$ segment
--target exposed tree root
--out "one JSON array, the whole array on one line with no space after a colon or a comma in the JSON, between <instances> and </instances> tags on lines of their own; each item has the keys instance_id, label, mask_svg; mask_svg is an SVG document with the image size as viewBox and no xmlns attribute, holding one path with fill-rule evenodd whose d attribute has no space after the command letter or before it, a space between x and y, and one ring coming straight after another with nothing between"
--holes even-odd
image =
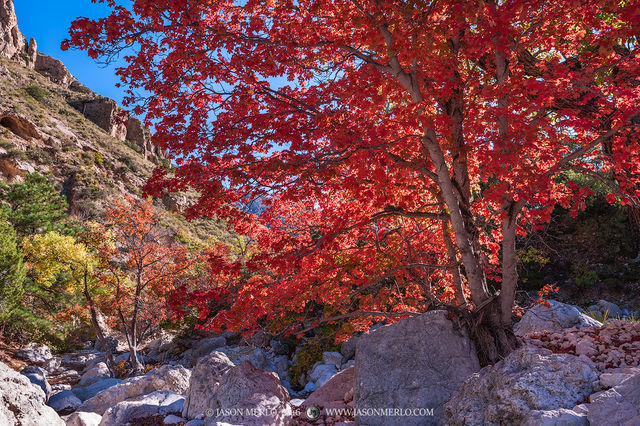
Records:
<instances>
[{"instance_id":1,"label":"exposed tree root","mask_svg":"<svg viewBox=\"0 0 640 426\"><path fill-rule=\"evenodd\" d=\"M481 366L491 365L501 360L518 347L519 343L513 331L512 324L505 324L501 321L499 298L494 298L488 303L475 311L469 311L465 309L459 309L453 308L453 312L459 320L460 324L466 326L468 330L470 338L474 341L477 353Z\"/></svg>"}]
</instances>

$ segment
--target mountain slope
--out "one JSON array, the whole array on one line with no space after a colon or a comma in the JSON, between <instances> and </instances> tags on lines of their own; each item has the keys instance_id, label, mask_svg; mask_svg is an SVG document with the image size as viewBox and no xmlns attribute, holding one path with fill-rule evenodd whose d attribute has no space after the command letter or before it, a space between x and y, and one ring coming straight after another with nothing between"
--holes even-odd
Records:
<instances>
[{"instance_id":1,"label":"mountain slope","mask_svg":"<svg viewBox=\"0 0 640 426\"><path fill-rule=\"evenodd\" d=\"M22 180L26 173L37 172L46 176L67 199L71 214L82 220L100 220L103 209L116 197L126 195L141 196L140 189L155 167L169 167L170 163L162 151L152 145L149 132L136 118L132 117L112 100L96 94L75 80L60 61L37 52L34 39L27 44L18 30L11 0L3 0L0 4L0 32L0 79L0 181L13 182ZM154 202L158 209L165 211L165 225L183 239L203 243L212 238L225 240L229 235L223 224L210 220L186 222L181 214L189 201L185 196L175 197L168 194Z\"/></svg>"}]
</instances>

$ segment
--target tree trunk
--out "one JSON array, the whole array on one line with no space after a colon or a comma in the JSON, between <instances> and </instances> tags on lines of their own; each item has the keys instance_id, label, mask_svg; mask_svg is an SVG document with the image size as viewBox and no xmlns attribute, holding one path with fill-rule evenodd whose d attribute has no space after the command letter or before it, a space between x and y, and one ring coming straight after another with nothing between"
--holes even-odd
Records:
<instances>
[{"instance_id":1,"label":"tree trunk","mask_svg":"<svg viewBox=\"0 0 640 426\"><path fill-rule=\"evenodd\" d=\"M89 306L91 320L98 339L105 351L105 362L113 378L115 372L114 367L115 363L113 359L112 351L107 342L103 331L98 320L94 302L88 288L88 271L85 271L84 278L84 294Z\"/></svg>"},{"instance_id":2,"label":"tree trunk","mask_svg":"<svg viewBox=\"0 0 640 426\"><path fill-rule=\"evenodd\" d=\"M516 202L506 193L504 202L502 207L504 215L502 223L502 282L500 294L496 294L482 305L474 307L471 334L476 343L478 355L482 365L487 365L495 363L502 359L518 346L518 342L513 330L512 312L517 284L516 228L518 214L524 203L522 201ZM496 37L494 41L496 73L497 86L504 86L509 75L508 61ZM498 134L498 140L506 142L510 132L507 113L497 116ZM497 99L498 106L506 111L509 105L509 97L505 95Z\"/></svg>"},{"instance_id":3,"label":"tree trunk","mask_svg":"<svg viewBox=\"0 0 640 426\"><path fill-rule=\"evenodd\" d=\"M459 265L454 245L448 231L448 221L444 220L441 222L443 237L447 250L449 259L451 273L455 291L456 306L467 306L467 301L464 292Z\"/></svg>"},{"instance_id":4,"label":"tree trunk","mask_svg":"<svg viewBox=\"0 0 640 426\"><path fill-rule=\"evenodd\" d=\"M144 367L140 361L138 357L137 350L137 346L133 345L130 349L129 362L132 367L132 369L135 373L139 373L144 372Z\"/></svg>"},{"instance_id":5,"label":"tree trunk","mask_svg":"<svg viewBox=\"0 0 640 426\"><path fill-rule=\"evenodd\" d=\"M464 89L460 89L448 102L441 102L441 106L453 121L452 134L456 152L449 152L453 157L453 164L449 167L442 147L433 128L425 127L422 137L422 142L435 169L435 179L447 207L455 237L455 241L464 269L464 275L471 294L473 310L469 311L467 307L456 309L467 322L472 336L476 343L480 360L485 365L497 362L517 347L517 340L512 330L512 322L504 319L502 303L507 303L516 287L507 289L507 293L502 300L497 295L491 296L488 289L482 253L470 205L469 175L464 156L463 120L464 116ZM397 58L393 56L387 67L381 67L384 71L392 73L397 81L405 88L416 105L424 101L415 73L409 74L402 69ZM504 55L496 49L496 75L499 85L503 85L508 75L508 64ZM506 138L508 130L507 115L498 116L499 138ZM515 272L515 259L509 266L509 286L517 280ZM455 38L450 40L452 53L456 53L460 41ZM508 108L508 97L498 98L498 103L501 107ZM383 34L387 39L387 44L391 45L391 36ZM515 215L513 221L513 237L515 242ZM508 242L515 254L515 243Z\"/></svg>"},{"instance_id":6,"label":"tree trunk","mask_svg":"<svg viewBox=\"0 0 640 426\"><path fill-rule=\"evenodd\" d=\"M130 349L129 362L135 374L144 372L144 367L140 361L137 354L138 339L137 332L137 318L140 301L140 295L141 291L140 278L141 272L139 272L134 302L134 307L131 320L130 328L129 347Z\"/></svg>"},{"instance_id":7,"label":"tree trunk","mask_svg":"<svg viewBox=\"0 0 640 426\"><path fill-rule=\"evenodd\" d=\"M512 323L512 312L515 301L515 295L518 281L517 266L516 239L517 217L524 203L520 202L509 201L504 204L503 209L505 213L502 224L502 282L500 296L501 316L503 325Z\"/></svg>"},{"instance_id":8,"label":"tree trunk","mask_svg":"<svg viewBox=\"0 0 640 426\"><path fill-rule=\"evenodd\" d=\"M438 184L449 211L451 222L462 259L468 284L470 288L472 300L475 305L480 305L489 298L485 275L481 265L480 258L481 254L476 251L474 242L466 229L465 222L456 191L452 182L444 155L441 148L436 139L437 137L432 130L426 129L424 141L436 170Z\"/></svg>"},{"instance_id":9,"label":"tree trunk","mask_svg":"<svg viewBox=\"0 0 640 426\"><path fill-rule=\"evenodd\" d=\"M485 366L494 364L502 359L511 352L518 347L518 341L513 331L513 325L511 319L505 323L503 319L502 310L500 299L495 296L488 300L487 304L471 312L468 318L467 323L469 328L470 336L474 341L476 345L476 349L481 366Z\"/></svg>"}]
</instances>

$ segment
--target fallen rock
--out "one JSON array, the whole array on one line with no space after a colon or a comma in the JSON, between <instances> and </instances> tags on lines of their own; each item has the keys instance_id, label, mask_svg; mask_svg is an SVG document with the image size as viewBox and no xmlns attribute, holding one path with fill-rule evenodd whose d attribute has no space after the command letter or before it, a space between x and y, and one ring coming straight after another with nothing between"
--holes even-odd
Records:
<instances>
[{"instance_id":1,"label":"fallen rock","mask_svg":"<svg viewBox=\"0 0 640 426\"><path fill-rule=\"evenodd\" d=\"M604 388L609 388L617 386L625 380L631 377L636 374L640 374L640 368L636 367L632 367L630 368L626 368L612 369L607 372L600 375L600 385Z\"/></svg>"},{"instance_id":2,"label":"fallen rock","mask_svg":"<svg viewBox=\"0 0 640 426\"><path fill-rule=\"evenodd\" d=\"M111 350L112 354L116 352L117 351L119 342L115 337L111 336L105 336L105 342L109 349ZM104 352L106 350L105 349L102 345L101 340L97 339L94 344L94 348L98 351Z\"/></svg>"},{"instance_id":3,"label":"fallen rock","mask_svg":"<svg viewBox=\"0 0 640 426\"><path fill-rule=\"evenodd\" d=\"M65 370L60 373L51 379L59 383L63 383L74 384L80 381L81 375L77 371L69 369L70 370Z\"/></svg>"},{"instance_id":4,"label":"fallen rock","mask_svg":"<svg viewBox=\"0 0 640 426\"><path fill-rule=\"evenodd\" d=\"M43 344L39 344L34 342L27 345L26 347L22 348L16 352L17 356L31 363L43 363L47 361L53 357L53 356L48 346Z\"/></svg>"},{"instance_id":5,"label":"fallen rock","mask_svg":"<svg viewBox=\"0 0 640 426\"><path fill-rule=\"evenodd\" d=\"M315 391L301 404L306 407L312 406L319 407L325 407L337 401L344 401L347 394L353 391L355 370L353 367L336 374L326 383Z\"/></svg>"},{"instance_id":6,"label":"fallen rock","mask_svg":"<svg viewBox=\"0 0 640 426\"><path fill-rule=\"evenodd\" d=\"M561 408L561 409L546 411L531 411L528 416L522 424L522 426L582 426L587 426L589 425L586 414L580 414L568 409Z\"/></svg>"},{"instance_id":7,"label":"fallen rock","mask_svg":"<svg viewBox=\"0 0 640 426\"><path fill-rule=\"evenodd\" d=\"M104 361L104 354L93 350L84 350L76 352L63 355L61 361L62 366L71 369L78 371L84 371L88 370L87 366L96 364L99 362Z\"/></svg>"},{"instance_id":8,"label":"fallen rock","mask_svg":"<svg viewBox=\"0 0 640 426\"><path fill-rule=\"evenodd\" d=\"M106 390L121 383L122 380L114 378L109 378L94 383L86 387L80 387L71 389L77 397L83 402L91 399L101 392Z\"/></svg>"},{"instance_id":9,"label":"fallen rock","mask_svg":"<svg viewBox=\"0 0 640 426\"><path fill-rule=\"evenodd\" d=\"M590 313L598 314L598 315L609 318L619 318L623 316L623 312L621 308L615 304L611 302L604 300L599 300L597 303L589 307L587 310Z\"/></svg>"},{"instance_id":10,"label":"fallen rock","mask_svg":"<svg viewBox=\"0 0 640 426\"><path fill-rule=\"evenodd\" d=\"M167 415L180 412L183 407L184 397L167 389L157 390L157 391L128 400L120 402L114 406L107 409L102 418L100 426L120 426L129 424L132 420L157 415Z\"/></svg>"},{"instance_id":11,"label":"fallen rock","mask_svg":"<svg viewBox=\"0 0 640 426\"><path fill-rule=\"evenodd\" d=\"M267 366L267 356L263 349L247 346L225 346L218 349L218 351L226 354L231 361L236 365L238 365L244 361L248 361L258 368L265 369Z\"/></svg>"},{"instance_id":12,"label":"fallen rock","mask_svg":"<svg viewBox=\"0 0 640 426\"><path fill-rule=\"evenodd\" d=\"M48 405L55 410L58 414L62 415L66 415L71 413L78 409L83 402L70 390L64 390L51 396L48 402Z\"/></svg>"},{"instance_id":13,"label":"fallen rock","mask_svg":"<svg viewBox=\"0 0 640 426\"><path fill-rule=\"evenodd\" d=\"M48 400L52 392L51 386L47 380L46 371L42 368L34 366L27 366L20 372L29 379L31 383L41 388L45 394L45 401Z\"/></svg>"},{"instance_id":14,"label":"fallen rock","mask_svg":"<svg viewBox=\"0 0 640 426\"><path fill-rule=\"evenodd\" d=\"M279 376L281 380L288 380L288 368L290 364L288 357L285 355L280 355L272 358L268 361L266 369L270 371L274 372Z\"/></svg>"},{"instance_id":15,"label":"fallen rock","mask_svg":"<svg viewBox=\"0 0 640 426\"><path fill-rule=\"evenodd\" d=\"M343 371L349 368L355 367L355 360L350 360L344 363L343 363L340 369L340 371Z\"/></svg>"},{"instance_id":16,"label":"fallen rock","mask_svg":"<svg viewBox=\"0 0 640 426\"><path fill-rule=\"evenodd\" d=\"M564 408L569 409L582 402L593 390L592 384L597 378L597 373L592 362L567 354L555 354L548 350L527 346L514 351L501 361L492 366L486 367L466 380L460 389L459 393L446 404L444 412L447 424L456 425L481 424L521 424L532 410L549 411Z\"/></svg>"},{"instance_id":17,"label":"fallen rock","mask_svg":"<svg viewBox=\"0 0 640 426\"><path fill-rule=\"evenodd\" d=\"M65 423L52 408L45 405L45 394L42 389L32 384L27 377L13 370L5 364L0 362L0 424L7 425L31 425L64 426Z\"/></svg>"},{"instance_id":18,"label":"fallen rock","mask_svg":"<svg viewBox=\"0 0 640 426\"><path fill-rule=\"evenodd\" d=\"M71 390L71 385L67 384L55 384L51 386L52 388L52 394L54 394L60 392L64 390Z\"/></svg>"},{"instance_id":19,"label":"fallen rock","mask_svg":"<svg viewBox=\"0 0 640 426\"><path fill-rule=\"evenodd\" d=\"M579 414L584 414L585 416L588 412L589 406L591 404L585 403L581 404L579 404L574 407L573 410L575 412Z\"/></svg>"},{"instance_id":20,"label":"fallen rock","mask_svg":"<svg viewBox=\"0 0 640 426\"><path fill-rule=\"evenodd\" d=\"M163 424L177 424L186 423L186 421L184 418L177 416L173 414L169 414L171 415L166 416L163 421Z\"/></svg>"},{"instance_id":21,"label":"fallen rock","mask_svg":"<svg viewBox=\"0 0 640 426\"><path fill-rule=\"evenodd\" d=\"M322 356L323 363L336 366L339 369L343 361L343 356L341 353L337 352L324 352Z\"/></svg>"},{"instance_id":22,"label":"fallen rock","mask_svg":"<svg viewBox=\"0 0 640 426\"><path fill-rule=\"evenodd\" d=\"M102 420L102 416L96 413L86 412L74 412L67 418L66 422L66 426L98 426Z\"/></svg>"},{"instance_id":23,"label":"fallen rock","mask_svg":"<svg viewBox=\"0 0 640 426\"><path fill-rule=\"evenodd\" d=\"M103 415L107 409L114 406L123 401L145 395L161 389L166 389L179 394L185 393L189 387L190 371L181 366L164 365L142 376L127 379L98 393L90 399L85 400L80 408L81 411L94 412Z\"/></svg>"},{"instance_id":24,"label":"fallen rock","mask_svg":"<svg viewBox=\"0 0 640 426\"><path fill-rule=\"evenodd\" d=\"M216 350L225 346L226 344L226 339L220 335L219 337L215 337L207 338L200 340L197 344L193 349L193 352L198 358L209 354Z\"/></svg>"},{"instance_id":25,"label":"fallen rock","mask_svg":"<svg viewBox=\"0 0 640 426\"><path fill-rule=\"evenodd\" d=\"M205 419L205 426L217 425L221 423L240 424L247 426L278 425L285 425L290 423L292 419L292 410L289 404L289 395L287 391L281 384L276 374L256 367L249 361L245 361L240 364L231 368L224 374L217 390L211 399L211 404L212 415Z\"/></svg>"},{"instance_id":26,"label":"fallen rock","mask_svg":"<svg viewBox=\"0 0 640 426\"><path fill-rule=\"evenodd\" d=\"M640 424L640 374L635 374L611 389L594 394L590 396L590 403L587 417L591 425L610 425L635 426Z\"/></svg>"},{"instance_id":27,"label":"fallen rock","mask_svg":"<svg viewBox=\"0 0 640 426\"><path fill-rule=\"evenodd\" d=\"M541 331L548 331L559 332L571 328L582 328L592 326L600 327L603 324L579 311L577 307L549 299L550 308L540 303L526 311L519 322L514 325L514 333L519 336Z\"/></svg>"},{"instance_id":28,"label":"fallen rock","mask_svg":"<svg viewBox=\"0 0 640 426\"><path fill-rule=\"evenodd\" d=\"M437 424L442 418L443 406L459 388L463 381L481 368L474 347L464 329L456 329L445 311L431 311L424 314L381 327L358 338L355 360L354 399L357 410L384 409L420 409L415 416L360 416L356 420L362 424L373 425L414 425ZM427 410L433 410L432 417Z\"/></svg>"},{"instance_id":29,"label":"fallen rock","mask_svg":"<svg viewBox=\"0 0 640 426\"><path fill-rule=\"evenodd\" d=\"M80 380L77 384L78 387L85 387L102 380L110 378L110 373L106 363L100 362L95 365L89 369L82 375Z\"/></svg>"},{"instance_id":30,"label":"fallen rock","mask_svg":"<svg viewBox=\"0 0 640 426\"><path fill-rule=\"evenodd\" d=\"M335 365L330 365L321 363L317 363L313 368L309 374L309 380L315 383L316 387L321 387L331 379L338 371Z\"/></svg>"},{"instance_id":31,"label":"fallen rock","mask_svg":"<svg viewBox=\"0 0 640 426\"><path fill-rule=\"evenodd\" d=\"M306 383L301 393L305 394L314 392L317 388L314 382L310 381Z\"/></svg>"},{"instance_id":32,"label":"fallen rock","mask_svg":"<svg viewBox=\"0 0 640 426\"><path fill-rule=\"evenodd\" d=\"M617 320L611 320L599 327L589 327L577 329L568 329L561 332L549 332L545 331L530 333L522 337L523 343L548 349L554 352L573 354L589 359L595 363L597 369L604 373L617 371L621 368L640 367L640 322L632 322Z\"/></svg>"},{"instance_id":33,"label":"fallen rock","mask_svg":"<svg viewBox=\"0 0 640 426\"><path fill-rule=\"evenodd\" d=\"M357 339L357 337L353 336L348 340L342 343L340 347L340 351L343 356L345 360L351 360L355 355Z\"/></svg>"},{"instance_id":34,"label":"fallen rock","mask_svg":"<svg viewBox=\"0 0 640 426\"><path fill-rule=\"evenodd\" d=\"M191 374L182 415L189 419L194 419L204 414L207 409L213 406L215 395L222 379L223 375L231 369L234 365L224 353L218 352L214 352L199 359Z\"/></svg>"},{"instance_id":35,"label":"fallen rock","mask_svg":"<svg viewBox=\"0 0 640 426\"><path fill-rule=\"evenodd\" d=\"M61 358L56 356L54 356L43 364L42 366L46 371L48 375L59 374L60 374L67 370L61 366Z\"/></svg>"},{"instance_id":36,"label":"fallen rock","mask_svg":"<svg viewBox=\"0 0 640 426\"><path fill-rule=\"evenodd\" d=\"M170 351L173 344L173 336L164 334L159 337L148 342L145 348L150 351L166 352Z\"/></svg>"},{"instance_id":37,"label":"fallen rock","mask_svg":"<svg viewBox=\"0 0 640 426\"><path fill-rule=\"evenodd\" d=\"M192 368L193 367L197 364L198 358L195 354L194 354L192 349L188 349L182 353L179 361L178 362L182 365L188 368Z\"/></svg>"}]
</instances>

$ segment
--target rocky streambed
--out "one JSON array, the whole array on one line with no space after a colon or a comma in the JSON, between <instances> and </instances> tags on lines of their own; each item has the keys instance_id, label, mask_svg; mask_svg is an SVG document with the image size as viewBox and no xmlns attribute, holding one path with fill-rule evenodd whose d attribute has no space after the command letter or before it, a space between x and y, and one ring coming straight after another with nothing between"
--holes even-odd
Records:
<instances>
[{"instance_id":1,"label":"rocky streambed","mask_svg":"<svg viewBox=\"0 0 640 426\"><path fill-rule=\"evenodd\" d=\"M104 361L104 353L94 348L54 356L45 345L30 344L16 354L29 364L19 372L0 362L0 424L5 425L217 425L227 424L250 425L312 424L413 425L438 424L465 425L488 424L561 425L640 425L640 322L614 320L602 325L573 306L553 301L548 306L538 305L526 313L515 329L523 345L497 364L481 369L474 348L465 331L450 321L444 311L433 311L378 328L343 345L340 352L328 352L302 376L303 392L293 392L287 372L293 360L280 354L280 343L261 334L245 342L230 334L194 339L186 344L166 335L149 343L141 355L143 362L156 366L144 375L122 379L111 377ZM115 360L123 361L128 354L122 353Z\"/></svg>"}]
</instances>

